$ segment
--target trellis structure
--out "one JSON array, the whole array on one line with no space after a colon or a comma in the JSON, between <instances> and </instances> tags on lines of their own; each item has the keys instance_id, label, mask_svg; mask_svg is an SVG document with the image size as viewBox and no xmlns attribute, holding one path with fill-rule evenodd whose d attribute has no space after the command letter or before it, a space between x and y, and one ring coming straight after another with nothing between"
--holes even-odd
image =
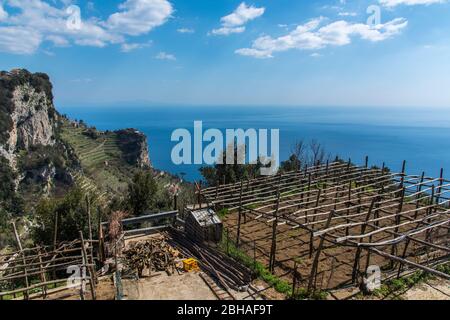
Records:
<instances>
[{"instance_id":1,"label":"trellis structure","mask_svg":"<svg viewBox=\"0 0 450 320\"><path fill-rule=\"evenodd\" d=\"M15 287L8 289L0 290L0 300L22 297L24 299L48 298L50 286L66 289L72 288L73 284L67 287L69 273L67 271L75 272L79 271L79 274L73 274L79 283L75 288L72 295L79 295L82 300L88 297L94 300L96 299L96 283L97 279L95 267L94 245L99 243L97 240L85 240L80 231L80 239L69 242L59 243L57 247L51 246L39 246L31 248L23 248L14 224L14 229L19 249L18 251L0 255L0 288L8 288L11 284Z\"/></svg>"},{"instance_id":2,"label":"trellis structure","mask_svg":"<svg viewBox=\"0 0 450 320\"><path fill-rule=\"evenodd\" d=\"M424 172L419 176L405 174L405 161L401 173L391 173L384 165L380 168L368 166L367 156L364 166L358 166L340 161L318 165L293 172L217 186L199 191L201 198L218 209L227 208L231 214L227 220L239 246L240 241L255 241L262 260L267 263L270 271L281 274L297 274L297 268L300 264L299 276L310 292L316 290L319 273L322 277L321 288L334 288L346 284L354 284L362 279L368 266L375 264L380 266L385 273L399 277L406 271L421 270L449 280L449 275L441 271L440 265L449 263L450 221L450 181L443 178L443 169L439 178L426 177ZM328 279L328 284L323 284L325 275ZM334 277L341 278L333 282Z\"/></svg>"}]
</instances>

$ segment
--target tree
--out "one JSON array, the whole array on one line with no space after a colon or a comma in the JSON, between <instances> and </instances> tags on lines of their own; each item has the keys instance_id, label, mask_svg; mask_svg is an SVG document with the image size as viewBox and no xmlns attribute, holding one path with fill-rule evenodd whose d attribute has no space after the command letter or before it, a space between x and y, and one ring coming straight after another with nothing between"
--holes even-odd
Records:
<instances>
[{"instance_id":1,"label":"tree","mask_svg":"<svg viewBox=\"0 0 450 320\"><path fill-rule=\"evenodd\" d=\"M226 164L226 153L224 152L220 155L222 158L222 164L217 163L213 166L208 166L200 168L200 172L206 181L208 186L216 186L218 182L219 184L228 183L234 183L244 179L251 179L256 177L259 175L259 171L262 165L258 158L257 164L238 164L238 148L234 145L234 160L233 164ZM245 146L238 146L241 148L245 148Z\"/></svg>"},{"instance_id":2,"label":"tree","mask_svg":"<svg viewBox=\"0 0 450 320\"><path fill-rule=\"evenodd\" d=\"M132 181L128 187L127 203L127 207L134 216L138 216L143 214L147 210L151 209L155 202L156 198L156 193L158 189L157 185L150 171L140 171L135 174Z\"/></svg>"},{"instance_id":3,"label":"tree","mask_svg":"<svg viewBox=\"0 0 450 320\"><path fill-rule=\"evenodd\" d=\"M15 214L22 214L23 212L24 205L22 197L16 192L15 181L18 176L11 168L8 161L3 157L0 156L0 175L1 179L0 188L0 206L7 212Z\"/></svg>"},{"instance_id":4,"label":"tree","mask_svg":"<svg viewBox=\"0 0 450 320\"><path fill-rule=\"evenodd\" d=\"M82 231L85 235L89 235L87 205L86 197L88 196L80 187L76 187L71 190L61 199L54 198L41 200L37 206L35 214L37 225L33 230L33 237L36 243L48 245L52 245L55 234L55 222L58 222L56 238L58 242L67 241L71 241L79 238L79 231ZM98 217L91 208L91 225L96 226ZM98 232L94 226L93 231L94 235ZM92 204L93 200L88 202Z\"/></svg>"},{"instance_id":5,"label":"tree","mask_svg":"<svg viewBox=\"0 0 450 320\"><path fill-rule=\"evenodd\" d=\"M295 171L300 170L308 166L312 166L323 163L330 159L330 155L326 153L325 149L317 140L313 139L309 143L305 143L303 140L299 140L294 143L291 150L291 155L288 160L282 162L280 166L282 171L286 172L291 171Z\"/></svg>"}]
</instances>

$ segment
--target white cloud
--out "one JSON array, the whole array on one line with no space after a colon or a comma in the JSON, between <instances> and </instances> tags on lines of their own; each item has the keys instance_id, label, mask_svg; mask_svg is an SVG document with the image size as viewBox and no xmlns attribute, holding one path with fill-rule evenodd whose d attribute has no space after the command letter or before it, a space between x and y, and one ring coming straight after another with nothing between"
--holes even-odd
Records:
<instances>
[{"instance_id":1,"label":"white cloud","mask_svg":"<svg viewBox=\"0 0 450 320\"><path fill-rule=\"evenodd\" d=\"M27 28L17 27L11 26L13 27L0 27L0 51L5 52L17 54L31 54L35 52L39 47L42 41L42 35L38 32Z\"/></svg>"},{"instance_id":2,"label":"white cloud","mask_svg":"<svg viewBox=\"0 0 450 320\"><path fill-rule=\"evenodd\" d=\"M61 36L57 35L50 35L46 37L45 36L45 40L52 42L55 46L62 47L68 46L69 45L69 41L65 38Z\"/></svg>"},{"instance_id":3,"label":"white cloud","mask_svg":"<svg viewBox=\"0 0 450 320\"><path fill-rule=\"evenodd\" d=\"M157 26L164 24L173 12L173 8L170 2L166 0L128 0L119 6L122 12L115 13L110 16L105 24L106 27L117 32L134 36L147 33Z\"/></svg>"},{"instance_id":4,"label":"white cloud","mask_svg":"<svg viewBox=\"0 0 450 320\"><path fill-rule=\"evenodd\" d=\"M357 14L356 12L339 12L338 15L341 16L349 16L353 17L358 15Z\"/></svg>"},{"instance_id":5,"label":"white cloud","mask_svg":"<svg viewBox=\"0 0 450 320\"><path fill-rule=\"evenodd\" d=\"M194 33L195 33L195 30L191 28L180 28L176 30L178 31L176 32L184 34L189 33L189 34Z\"/></svg>"},{"instance_id":6,"label":"white cloud","mask_svg":"<svg viewBox=\"0 0 450 320\"><path fill-rule=\"evenodd\" d=\"M263 15L265 11L265 7L258 8L253 6L249 6L243 1L234 12L228 15L221 18L221 28L214 29L210 32L215 35L227 35L235 33L241 33L245 31L245 24L250 21L255 19Z\"/></svg>"},{"instance_id":7,"label":"white cloud","mask_svg":"<svg viewBox=\"0 0 450 320\"><path fill-rule=\"evenodd\" d=\"M123 43L121 46L121 51L126 53L139 49L145 48L150 46L151 44L151 42L146 42L148 43Z\"/></svg>"},{"instance_id":8,"label":"white cloud","mask_svg":"<svg viewBox=\"0 0 450 320\"><path fill-rule=\"evenodd\" d=\"M176 57L172 54L171 54L164 52L159 52L156 56L155 58L161 60L166 60L175 61L176 59Z\"/></svg>"},{"instance_id":9,"label":"white cloud","mask_svg":"<svg viewBox=\"0 0 450 320\"><path fill-rule=\"evenodd\" d=\"M156 27L166 22L173 11L171 3L167 0L127 0L119 6L120 12L114 13L104 21L95 17L88 18L81 16L81 23L78 28L70 28L68 21L73 12L66 11L66 6L72 4L73 0L62 0L49 2L42 0L5 0L8 6L14 9L0 20L0 30L5 30L5 34L0 35L0 46L2 51L17 54L31 54L35 52L43 41L50 41L56 46L68 46L72 44L87 46L104 47L111 44L125 44L128 36L136 36L146 34ZM28 34L32 34L33 38L29 40ZM127 45L124 46L127 51Z\"/></svg>"},{"instance_id":10,"label":"white cloud","mask_svg":"<svg viewBox=\"0 0 450 320\"><path fill-rule=\"evenodd\" d=\"M350 44L353 36L358 36L362 39L374 42L382 41L388 39L401 32L407 25L407 20L403 18L397 18L386 23L371 27L369 25L360 23L351 23L341 20L322 26L324 18L320 17L312 20L305 24L297 26L297 28L286 35L277 38L273 38L269 36L261 36L254 41L251 48L245 48L236 50L237 54L259 58L272 58L274 53L285 51L292 49L307 50L316 50L325 48L329 46L342 46Z\"/></svg>"},{"instance_id":11,"label":"white cloud","mask_svg":"<svg viewBox=\"0 0 450 320\"><path fill-rule=\"evenodd\" d=\"M447 0L379 0L379 3L386 7L394 7L400 5L405 5L409 6L418 5L428 5L447 2Z\"/></svg>"},{"instance_id":12,"label":"white cloud","mask_svg":"<svg viewBox=\"0 0 450 320\"><path fill-rule=\"evenodd\" d=\"M224 27L217 29L212 30L211 33L215 35L229 35L235 33L241 33L245 31L245 26L240 26L242 27L234 27L232 28L228 27Z\"/></svg>"},{"instance_id":13,"label":"white cloud","mask_svg":"<svg viewBox=\"0 0 450 320\"><path fill-rule=\"evenodd\" d=\"M1 2L0 4L0 21L4 20L8 17L8 13L3 9L3 6Z\"/></svg>"}]
</instances>

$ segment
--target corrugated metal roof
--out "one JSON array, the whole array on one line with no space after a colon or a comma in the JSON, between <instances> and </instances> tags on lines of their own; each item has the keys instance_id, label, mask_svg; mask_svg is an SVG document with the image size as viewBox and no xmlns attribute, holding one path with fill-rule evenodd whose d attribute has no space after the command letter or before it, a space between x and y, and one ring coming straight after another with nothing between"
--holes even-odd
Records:
<instances>
[{"instance_id":1,"label":"corrugated metal roof","mask_svg":"<svg viewBox=\"0 0 450 320\"><path fill-rule=\"evenodd\" d=\"M207 226L211 225L220 224L221 220L220 219L212 209L208 208L209 209L204 209L193 211L191 213L192 215L197 221L201 226Z\"/></svg>"}]
</instances>

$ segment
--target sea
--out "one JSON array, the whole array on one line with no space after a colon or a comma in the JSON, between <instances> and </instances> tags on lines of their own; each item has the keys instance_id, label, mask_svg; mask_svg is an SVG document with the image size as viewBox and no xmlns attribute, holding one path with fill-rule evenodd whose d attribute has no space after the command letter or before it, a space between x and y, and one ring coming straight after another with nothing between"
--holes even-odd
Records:
<instances>
[{"instance_id":1,"label":"sea","mask_svg":"<svg viewBox=\"0 0 450 320\"><path fill-rule=\"evenodd\" d=\"M406 173L411 174L419 174L423 171L429 176L438 176L441 168L444 168L444 176L450 177L450 109L418 107L303 107L209 106L116 106L58 106L59 111L73 119L80 119L100 130L114 130L124 128L135 128L148 136L151 163L156 168L180 176L189 181L201 180L199 169L202 165L188 164L177 165L172 162L171 153L177 142L171 141L172 132L177 129L187 129L193 134L194 121L202 121L204 130L215 127L223 132L227 129L279 129L280 159L285 160L290 156L294 142L301 140L308 141L316 139L332 157L338 156L361 165L368 155L370 165L382 166L383 161L392 171L400 171L403 160L406 160Z\"/></svg>"}]
</instances>

